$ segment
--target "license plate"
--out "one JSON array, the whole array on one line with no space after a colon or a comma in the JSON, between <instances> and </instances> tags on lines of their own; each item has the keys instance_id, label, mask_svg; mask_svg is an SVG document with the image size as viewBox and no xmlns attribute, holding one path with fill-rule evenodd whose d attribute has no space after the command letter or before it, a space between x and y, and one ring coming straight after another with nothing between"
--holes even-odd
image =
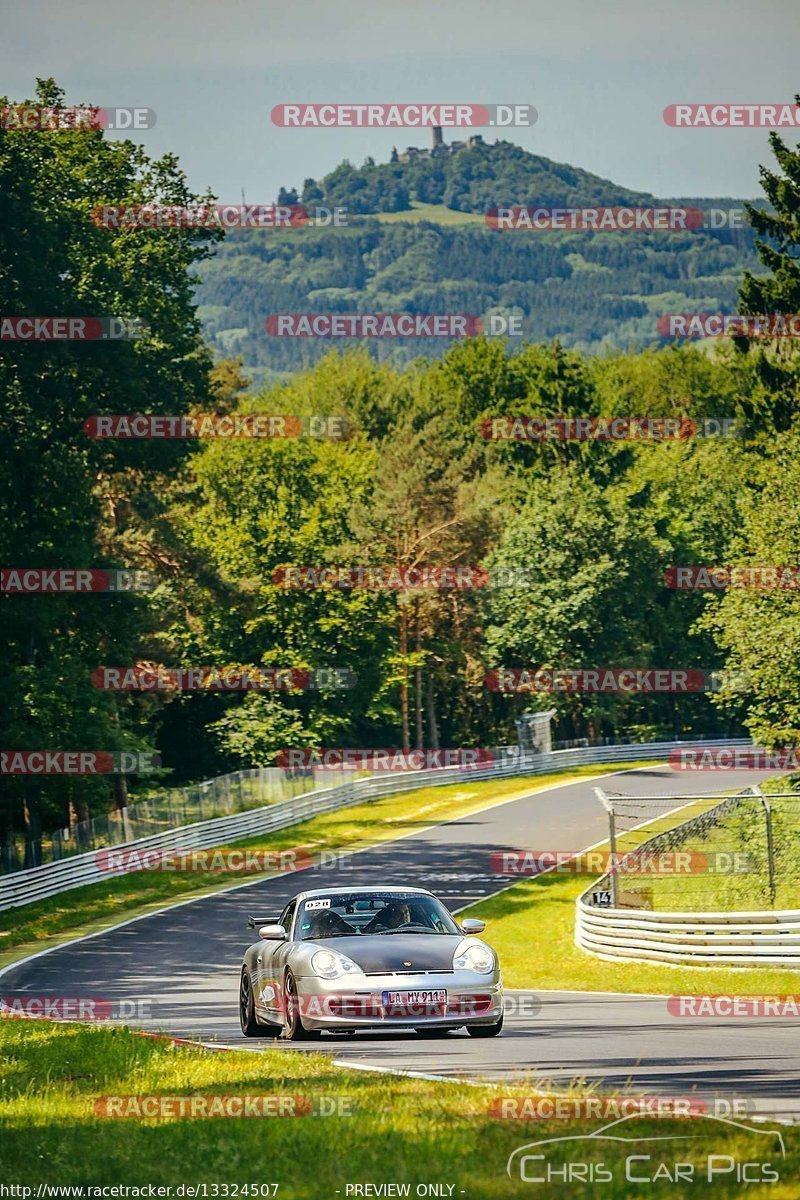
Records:
<instances>
[{"instance_id":1,"label":"license plate","mask_svg":"<svg viewBox=\"0 0 800 1200\"><path fill-rule=\"evenodd\" d=\"M383 1007L399 1007L403 1008L416 1007L440 1007L447 1004L447 993L445 989L440 990L388 991L382 992Z\"/></svg>"}]
</instances>

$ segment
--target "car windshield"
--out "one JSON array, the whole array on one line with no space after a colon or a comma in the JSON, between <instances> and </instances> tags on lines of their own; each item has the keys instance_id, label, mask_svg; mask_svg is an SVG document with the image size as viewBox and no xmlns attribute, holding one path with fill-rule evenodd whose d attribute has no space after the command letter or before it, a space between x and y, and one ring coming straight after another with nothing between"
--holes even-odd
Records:
<instances>
[{"instance_id":1,"label":"car windshield","mask_svg":"<svg viewBox=\"0 0 800 1200\"><path fill-rule=\"evenodd\" d=\"M298 916L297 935L299 940L343 936L403 933L438 934L458 934L460 930L451 915L441 902L431 895L416 893L386 892L369 892L343 893L311 897L301 903Z\"/></svg>"}]
</instances>

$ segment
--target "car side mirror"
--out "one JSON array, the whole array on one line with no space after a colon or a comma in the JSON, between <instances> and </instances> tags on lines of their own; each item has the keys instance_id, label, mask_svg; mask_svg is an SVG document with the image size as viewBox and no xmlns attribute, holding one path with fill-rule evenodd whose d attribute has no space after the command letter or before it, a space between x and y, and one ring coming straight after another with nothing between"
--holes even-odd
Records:
<instances>
[{"instance_id":1,"label":"car side mirror","mask_svg":"<svg viewBox=\"0 0 800 1200\"><path fill-rule=\"evenodd\" d=\"M463 932L468 935L477 934L485 930L486 924L483 920L471 918L466 918L461 923L461 927Z\"/></svg>"},{"instance_id":2,"label":"car side mirror","mask_svg":"<svg viewBox=\"0 0 800 1200\"><path fill-rule=\"evenodd\" d=\"M272 940L279 941L286 940L287 934L285 927L279 924L262 926L259 930L259 937L264 940Z\"/></svg>"}]
</instances>

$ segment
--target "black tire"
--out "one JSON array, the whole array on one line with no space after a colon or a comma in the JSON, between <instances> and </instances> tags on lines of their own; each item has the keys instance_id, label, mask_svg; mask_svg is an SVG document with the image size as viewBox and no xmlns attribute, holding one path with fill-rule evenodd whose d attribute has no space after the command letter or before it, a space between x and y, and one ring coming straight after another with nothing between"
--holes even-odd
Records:
<instances>
[{"instance_id":1,"label":"black tire","mask_svg":"<svg viewBox=\"0 0 800 1200\"><path fill-rule=\"evenodd\" d=\"M468 1025L467 1029L470 1036L478 1038L487 1038L496 1036L502 1031L504 1019L502 1014L496 1023L489 1025Z\"/></svg>"},{"instance_id":2,"label":"black tire","mask_svg":"<svg viewBox=\"0 0 800 1200\"><path fill-rule=\"evenodd\" d=\"M277 1037L280 1033L280 1027L272 1024L263 1024L256 1019L253 990L249 972L247 968L243 967L241 975L239 997L239 1014L241 1030L245 1037Z\"/></svg>"},{"instance_id":3,"label":"black tire","mask_svg":"<svg viewBox=\"0 0 800 1200\"><path fill-rule=\"evenodd\" d=\"M284 985L286 1018L282 1036L287 1040L294 1041L317 1040L321 1035L321 1031L307 1029L303 1024L299 1009L299 1003L296 983L291 972L287 972Z\"/></svg>"}]
</instances>

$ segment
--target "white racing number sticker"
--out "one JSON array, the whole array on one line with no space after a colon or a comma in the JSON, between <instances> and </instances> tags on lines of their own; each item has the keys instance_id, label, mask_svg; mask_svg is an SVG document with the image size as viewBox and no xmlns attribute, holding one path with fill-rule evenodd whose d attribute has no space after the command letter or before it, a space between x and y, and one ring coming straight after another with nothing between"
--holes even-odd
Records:
<instances>
[{"instance_id":1,"label":"white racing number sticker","mask_svg":"<svg viewBox=\"0 0 800 1200\"><path fill-rule=\"evenodd\" d=\"M306 912L316 910L330 908L331 902L330 898L325 899L307 900L305 903L305 908Z\"/></svg>"}]
</instances>

